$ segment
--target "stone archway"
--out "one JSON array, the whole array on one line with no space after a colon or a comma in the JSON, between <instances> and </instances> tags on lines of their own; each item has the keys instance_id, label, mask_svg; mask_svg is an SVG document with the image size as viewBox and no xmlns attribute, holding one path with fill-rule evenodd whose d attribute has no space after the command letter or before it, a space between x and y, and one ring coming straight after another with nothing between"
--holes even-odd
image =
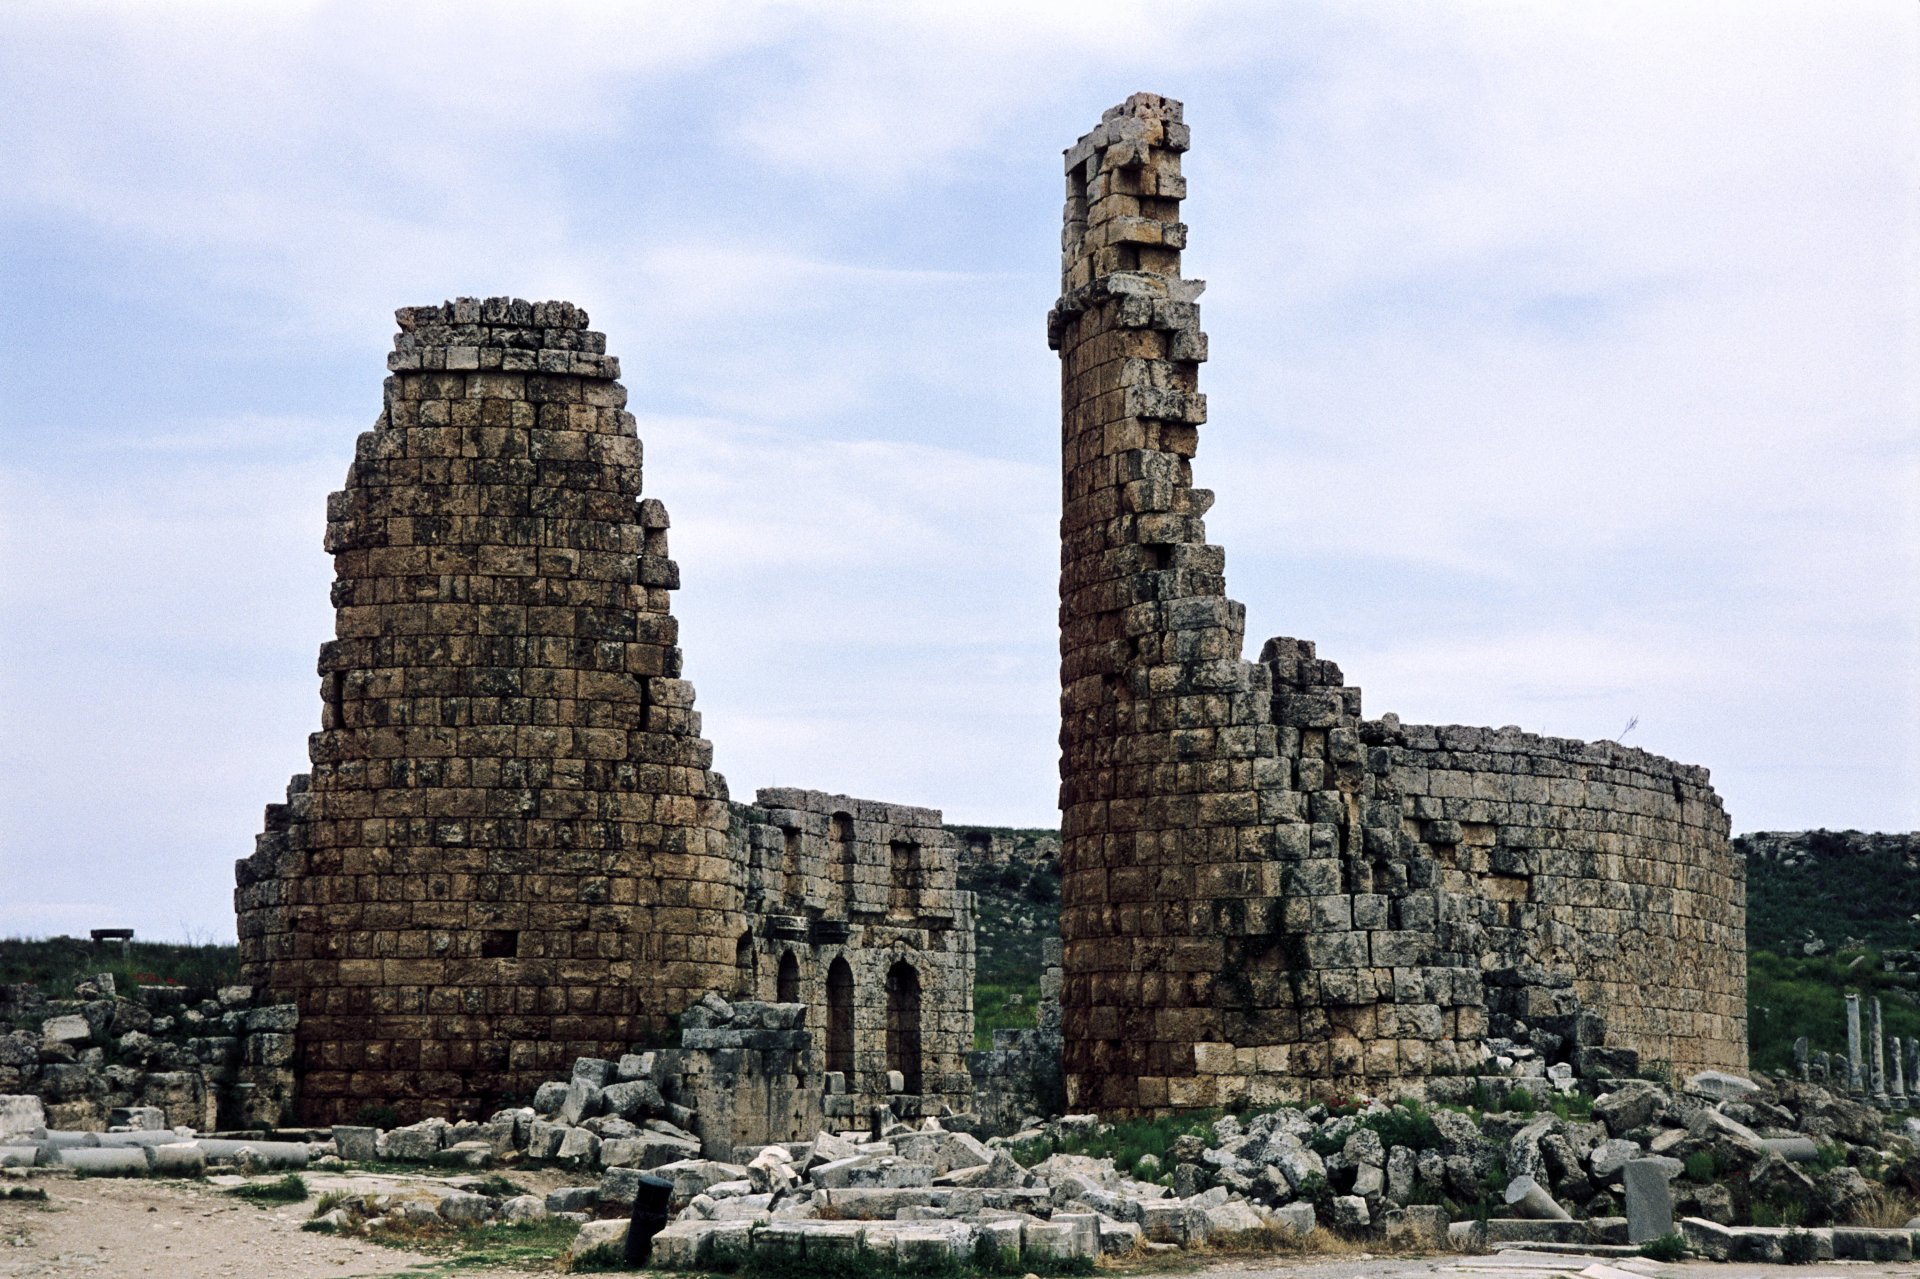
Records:
<instances>
[{"instance_id":1,"label":"stone archway","mask_svg":"<svg viewBox=\"0 0 1920 1279\"><path fill-rule=\"evenodd\" d=\"M753 934L749 931L742 933L736 943L735 960L735 994L737 998L757 999L756 962Z\"/></svg>"},{"instance_id":2,"label":"stone archway","mask_svg":"<svg viewBox=\"0 0 1920 1279\"><path fill-rule=\"evenodd\" d=\"M801 988L799 964L793 953L788 951L783 954L777 971L776 988L776 1003L801 1003Z\"/></svg>"},{"instance_id":3,"label":"stone archway","mask_svg":"<svg viewBox=\"0 0 1920 1279\"><path fill-rule=\"evenodd\" d=\"M888 1069L900 1072L904 1080L903 1092L913 1095L922 1094L921 1043L922 1004L920 979L916 969L902 959L891 966L886 979L886 1063Z\"/></svg>"},{"instance_id":4,"label":"stone archway","mask_svg":"<svg viewBox=\"0 0 1920 1279\"><path fill-rule=\"evenodd\" d=\"M845 957L837 957L830 966L826 980L826 1070L846 1075L849 1092L855 1091L854 1012L854 980L851 968Z\"/></svg>"}]
</instances>

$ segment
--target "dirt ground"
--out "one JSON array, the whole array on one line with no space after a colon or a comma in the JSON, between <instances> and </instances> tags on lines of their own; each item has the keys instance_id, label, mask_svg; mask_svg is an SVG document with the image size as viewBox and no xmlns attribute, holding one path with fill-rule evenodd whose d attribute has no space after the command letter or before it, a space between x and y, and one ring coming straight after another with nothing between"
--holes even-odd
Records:
<instances>
[{"instance_id":1,"label":"dirt ground","mask_svg":"<svg viewBox=\"0 0 1920 1279\"><path fill-rule=\"evenodd\" d=\"M318 1196L332 1190L371 1192L398 1190L410 1179L391 1175L304 1173L314 1197L299 1203L258 1205L222 1193L223 1177L207 1183L37 1176L28 1184L47 1190L47 1201L0 1200L0 1278L94 1275L146 1279L357 1279L376 1276L451 1275L444 1259L355 1239L300 1231ZM515 1176L537 1193L565 1183L558 1175ZM494 1268L486 1273L512 1274L526 1271Z\"/></svg>"},{"instance_id":2,"label":"dirt ground","mask_svg":"<svg viewBox=\"0 0 1920 1279\"><path fill-rule=\"evenodd\" d=\"M0 1279L90 1275L163 1279L348 1279L532 1273L526 1270L454 1268L443 1258L298 1229L313 1211L313 1201L261 1207L223 1194L217 1185L188 1182L38 1177L31 1184L47 1189L47 1202L0 1200ZM1920 1279L1920 1264L1832 1262L1797 1268L1699 1263L1661 1265L1643 1260L1510 1253L1481 1257L1376 1257L1354 1252L1339 1256L1229 1259L1177 1273L1232 1279L1763 1279ZM382 1190L404 1184L406 1177L307 1174L315 1196L333 1189ZM549 1173L527 1188L542 1192L563 1180Z\"/></svg>"}]
</instances>

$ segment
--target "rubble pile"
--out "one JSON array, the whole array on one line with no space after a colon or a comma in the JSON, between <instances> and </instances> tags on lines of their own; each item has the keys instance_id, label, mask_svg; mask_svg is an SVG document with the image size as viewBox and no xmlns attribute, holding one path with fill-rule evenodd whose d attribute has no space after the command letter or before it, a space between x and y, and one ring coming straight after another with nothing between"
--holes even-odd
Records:
<instances>
[{"instance_id":1,"label":"rubble pile","mask_svg":"<svg viewBox=\"0 0 1920 1279\"><path fill-rule=\"evenodd\" d=\"M1880 1111L1809 1083L1701 1072L1677 1087L1650 1079L1604 1080L1583 1095L1570 1077L1464 1077L1431 1081L1431 1101L1295 1107L1188 1124L1161 1155L1137 1149L1143 1125L1109 1125L1092 1116L1066 1116L982 1141L965 1115L742 1150L733 1159L687 1158L650 1169L672 1184L671 1221L654 1242L656 1265L722 1269L748 1257L832 1259L862 1248L920 1264L945 1258L1025 1265L1146 1250L1268 1246L1325 1229L1346 1238L1417 1251L1474 1250L1532 1243L1626 1251L1676 1233L1705 1255L1775 1261L1799 1248L1806 1257L1908 1259L1920 1219L1894 1230L1862 1225L1920 1188L1920 1121L1891 1128ZM572 1201L606 1217L630 1210L639 1175L614 1167ZM593 1223L578 1248L617 1248L623 1221Z\"/></svg>"},{"instance_id":2,"label":"rubble pile","mask_svg":"<svg viewBox=\"0 0 1920 1279\"><path fill-rule=\"evenodd\" d=\"M131 1125L133 1112L161 1112L160 1126L185 1125L201 1130L271 1127L280 1123L292 1097L296 1007L260 1004L253 987L240 985L200 991L174 985L138 985L129 996L118 993L114 976L101 972L78 981L71 999L47 1000L31 985L0 987L0 1094L32 1094L45 1102L50 1123L56 1128L93 1131Z\"/></svg>"}]
</instances>

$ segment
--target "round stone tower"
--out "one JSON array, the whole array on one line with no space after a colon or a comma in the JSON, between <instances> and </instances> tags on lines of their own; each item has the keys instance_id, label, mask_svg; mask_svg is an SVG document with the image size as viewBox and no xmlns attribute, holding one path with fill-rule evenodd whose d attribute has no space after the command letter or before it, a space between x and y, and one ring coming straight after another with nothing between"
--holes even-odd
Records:
<instances>
[{"instance_id":1,"label":"round stone tower","mask_svg":"<svg viewBox=\"0 0 1920 1279\"><path fill-rule=\"evenodd\" d=\"M327 546L335 561L336 638L321 646L322 730L310 738L311 773L294 777L285 805L272 805L255 853L237 866L241 958L249 980L298 1005L299 1118L312 1124L351 1120L368 1107L391 1107L400 1118L477 1115L561 1072L575 1056L622 1053L710 989L728 988L742 922L743 868L728 854L728 799L684 680L669 593L679 585L660 502L641 499L641 449L614 359L573 304L495 298L402 309L380 419L360 438L344 489L329 498Z\"/></svg>"}]
</instances>

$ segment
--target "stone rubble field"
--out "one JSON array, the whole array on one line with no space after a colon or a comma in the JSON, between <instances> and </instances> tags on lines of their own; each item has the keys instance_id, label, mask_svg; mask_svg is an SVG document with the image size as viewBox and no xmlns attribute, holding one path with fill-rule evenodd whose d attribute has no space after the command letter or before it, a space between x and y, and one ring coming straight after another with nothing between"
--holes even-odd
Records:
<instances>
[{"instance_id":1,"label":"stone rubble field","mask_svg":"<svg viewBox=\"0 0 1920 1279\"><path fill-rule=\"evenodd\" d=\"M570 1077L542 1085L531 1106L502 1110L483 1122L434 1119L390 1130L338 1125L324 1141L250 1140L141 1127L99 1133L50 1130L37 1097L0 1097L0 1162L17 1181L50 1170L98 1176L244 1176L410 1164L438 1174L401 1183L344 1181L308 1212L307 1229L347 1237L548 1222L578 1225L570 1259L589 1265L618 1255L644 1177L671 1183L670 1220L654 1241L656 1267L725 1270L752 1259L829 1266L867 1254L910 1270L972 1263L994 1271L1050 1271L1163 1253L1276 1250L1287 1255L1360 1247L1471 1258L1506 1249L1571 1248L1602 1268L1632 1259L1641 1243L1677 1233L1695 1255L1717 1261L1909 1263L1920 1223L1905 1216L1920 1181L1920 1121L1894 1126L1882 1110L1809 1082L1700 1073L1678 1089L1652 1080L1579 1081L1541 1076L1434 1081L1468 1103L1289 1107L1161 1127L1159 1153L1139 1144L1154 1126L1063 1115L1007 1136L982 1137L965 1114L845 1132L709 1156L692 1130L699 1117L662 1099L654 1053L577 1061ZM539 1193L509 1193L488 1168L543 1169L554 1184Z\"/></svg>"}]
</instances>

